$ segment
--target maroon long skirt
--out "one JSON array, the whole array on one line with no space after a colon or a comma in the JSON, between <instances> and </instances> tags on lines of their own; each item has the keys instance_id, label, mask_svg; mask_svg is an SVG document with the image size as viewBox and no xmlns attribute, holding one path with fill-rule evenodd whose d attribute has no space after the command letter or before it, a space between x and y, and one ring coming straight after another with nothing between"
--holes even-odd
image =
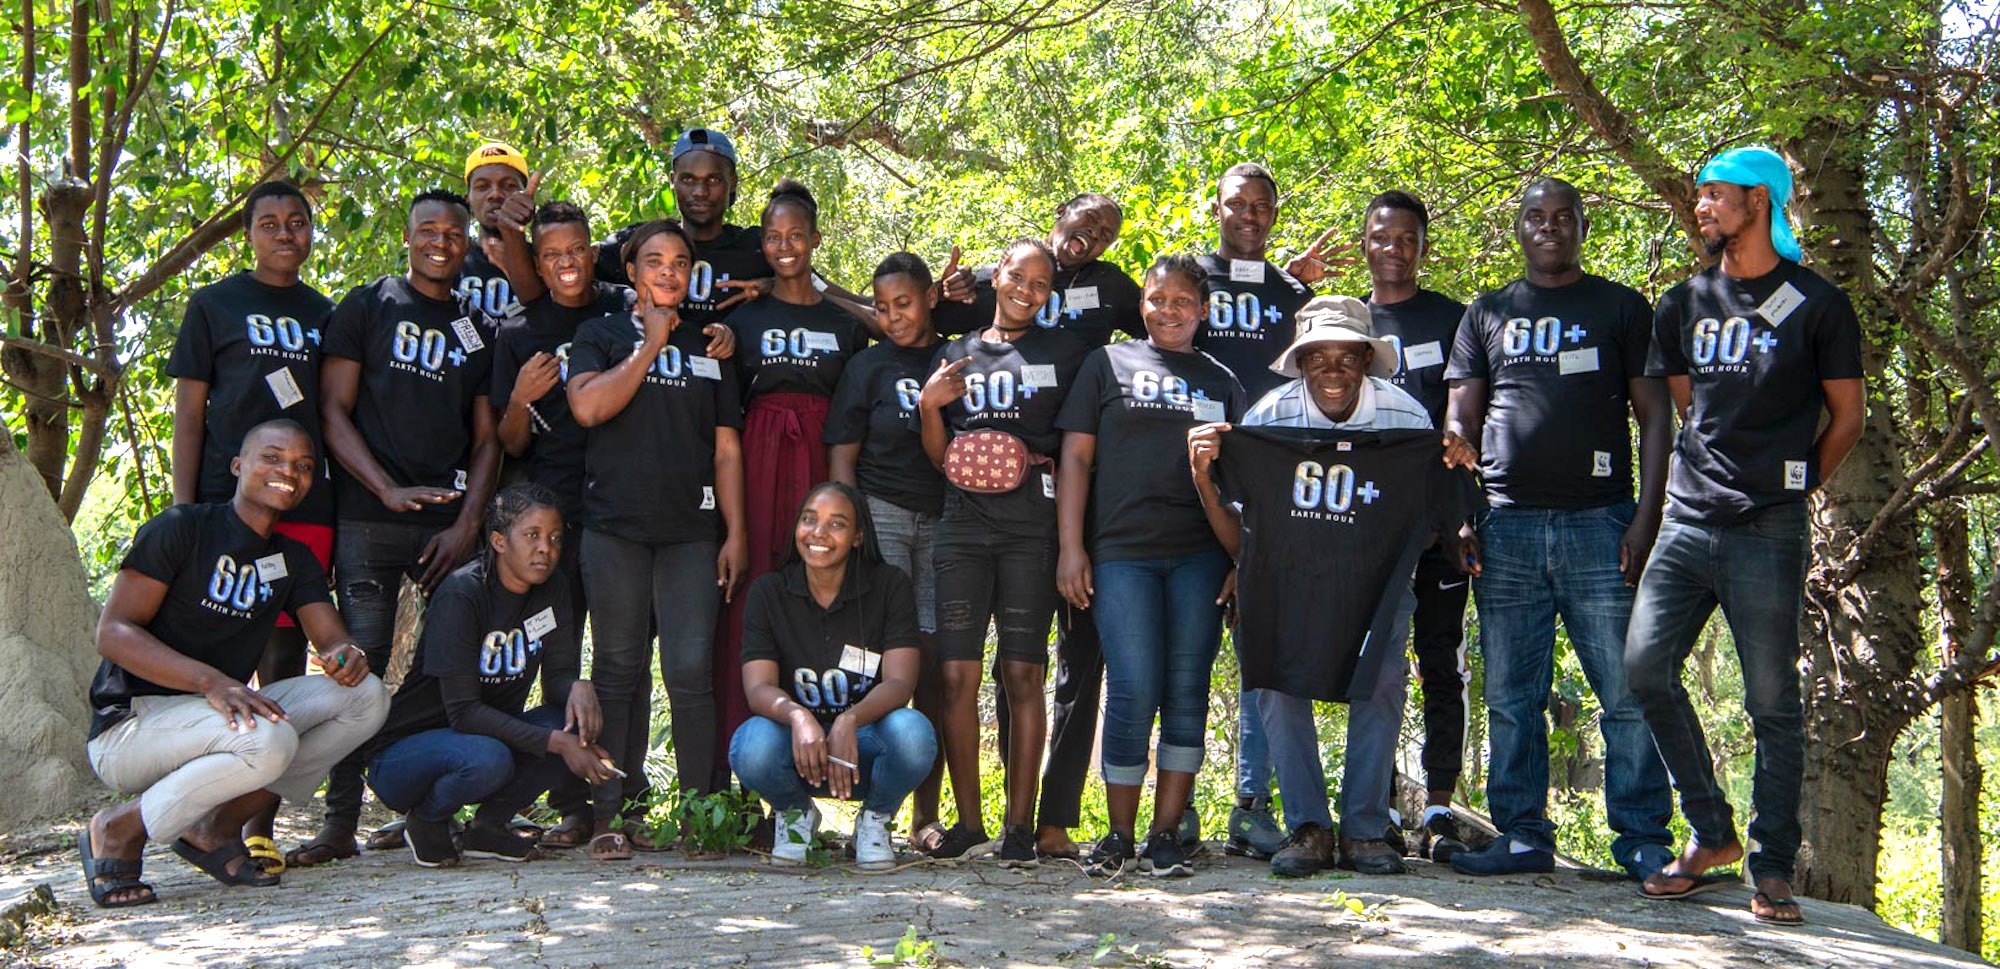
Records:
<instances>
[{"instance_id":1,"label":"maroon long skirt","mask_svg":"<svg viewBox=\"0 0 2000 969\"><path fill-rule=\"evenodd\" d=\"M743 439L749 565L720 614L714 670L714 688L719 719L717 765L725 779L729 771L727 753L732 734L750 715L741 677L743 608L751 581L777 568L792 541L798 506L812 487L828 479L827 448L820 442L830 403L827 397L801 393L768 393L751 400L745 416Z\"/></svg>"}]
</instances>

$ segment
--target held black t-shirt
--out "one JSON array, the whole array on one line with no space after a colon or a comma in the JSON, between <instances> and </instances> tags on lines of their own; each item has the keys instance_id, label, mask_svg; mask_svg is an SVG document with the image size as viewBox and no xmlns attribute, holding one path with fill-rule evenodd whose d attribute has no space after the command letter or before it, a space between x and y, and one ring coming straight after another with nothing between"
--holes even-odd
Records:
<instances>
[{"instance_id":1,"label":"held black t-shirt","mask_svg":"<svg viewBox=\"0 0 2000 969\"><path fill-rule=\"evenodd\" d=\"M169 588L146 631L177 652L208 665L239 682L247 682L254 672L281 611L295 613L305 605L330 602L326 574L306 545L281 534L260 537L227 502L174 506L141 526L120 566L164 583ZM89 691L94 714L89 736L93 738L129 714L132 697L178 695L186 692L157 685L107 660L101 663Z\"/></svg>"},{"instance_id":2,"label":"held black t-shirt","mask_svg":"<svg viewBox=\"0 0 2000 969\"><path fill-rule=\"evenodd\" d=\"M736 294L737 290L715 286L718 282L769 278L774 274L761 249L762 231L758 226L725 225L716 239L695 242L695 262L690 273L688 293L678 308L682 322L694 324L697 329L720 318L716 305ZM596 279L629 286L622 257L622 247L634 227L626 227L598 245Z\"/></svg>"},{"instance_id":3,"label":"held black t-shirt","mask_svg":"<svg viewBox=\"0 0 2000 969\"><path fill-rule=\"evenodd\" d=\"M1060 329L1032 328L1010 343L991 343L975 332L947 342L936 357L947 363L970 357L973 362L960 372L966 383L967 395L943 408L942 416L951 436L982 429L1000 430L1022 439L1030 452L1053 459L1059 457L1061 434L1055 423L1063 402L1088 351L1079 340ZM1051 538L1055 527L1055 467L1050 463L1029 468L1019 488L1002 495L972 494L949 489L946 504L946 517L966 516L1000 534L1035 539Z\"/></svg>"},{"instance_id":4,"label":"held black t-shirt","mask_svg":"<svg viewBox=\"0 0 2000 969\"><path fill-rule=\"evenodd\" d=\"M1394 338L1399 349L1399 370L1388 380L1421 402L1436 428L1444 428L1448 399L1446 364L1456 342L1456 333L1465 314L1465 305L1433 291L1421 289L1410 299L1390 304L1368 303L1376 336Z\"/></svg>"},{"instance_id":5,"label":"held black t-shirt","mask_svg":"<svg viewBox=\"0 0 2000 969\"><path fill-rule=\"evenodd\" d=\"M563 572L555 569L548 581L521 594L510 593L496 577L488 582L484 555L449 574L429 601L417 653L421 658L394 695L387 719L371 745L377 751L409 735L449 726L461 733L489 736L528 756L546 754L549 730L519 719L538 675L542 676L544 703L566 703L569 688L580 677L580 618L574 615Z\"/></svg>"},{"instance_id":6,"label":"held black t-shirt","mask_svg":"<svg viewBox=\"0 0 2000 969\"><path fill-rule=\"evenodd\" d=\"M322 524L333 523L333 486L322 440L319 412L319 358L332 302L309 285L269 286L245 271L196 290L189 302L166 369L167 375L208 383L203 446L196 502L226 502L234 496L236 481L229 468L250 428L270 420L288 418L304 426L316 449L321 473L298 507L286 515L286 520Z\"/></svg>"},{"instance_id":7,"label":"held black t-shirt","mask_svg":"<svg viewBox=\"0 0 2000 969\"><path fill-rule=\"evenodd\" d=\"M1201 423L1239 420L1248 404L1236 377L1204 352L1164 352L1145 340L1133 340L1094 350L1084 363L1056 423L1061 430L1096 435L1095 468L1092 484L1094 519L1089 548L1096 561L1171 558L1217 545L1191 479L1186 442L1187 430Z\"/></svg>"},{"instance_id":8,"label":"held black t-shirt","mask_svg":"<svg viewBox=\"0 0 2000 969\"><path fill-rule=\"evenodd\" d=\"M1627 287L1587 273L1578 283L1547 289L1521 279L1475 300L1467 310L1453 347L1446 379L1486 379L1489 391L1479 463L1489 500L1496 505L1562 509L1598 508L1633 496L1628 380L1643 377L1652 315L1644 296Z\"/></svg>"},{"instance_id":9,"label":"held black t-shirt","mask_svg":"<svg viewBox=\"0 0 2000 969\"><path fill-rule=\"evenodd\" d=\"M1107 345L1115 332L1122 332L1135 339L1144 339L1146 332L1140 311L1142 290L1120 267L1102 260L1094 260L1073 269L1057 269L1049 299L1034 319L1040 327L1065 329L1092 349ZM995 293L991 280L995 267L988 266L974 271L974 299L970 304L941 299L932 316L938 332L944 336L958 336L989 326L995 318Z\"/></svg>"},{"instance_id":10,"label":"held black t-shirt","mask_svg":"<svg viewBox=\"0 0 2000 969\"><path fill-rule=\"evenodd\" d=\"M1669 291L1659 303L1647 372L1653 376L1688 376L1693 400L1678 436L1668 487L1669 516L1712 525L1735 525L1770 507L1801 501L1821 480L1815 443L1825 396L1820 381L1863 378L1859 326L1847 294L1807 268L1782 259L1777 270L1756 279L1736 280L1711 267Z\"/></svg>"},{"instance_id":11,"label":"held black t-shirt","mask_svg":"<svg viewBox=\"0 0 2000 969\"><path fill-rule=\"evenodd\" d=\"M464 260L457 289L468 305L486 315L489 320L498 321L517 315L523 307L515 298L511 284L503 270L489 259L478 241L474 239Z\"/></svg>"},{"instance_id":12,"label":"held black t-shirt","mask_svg":"<svg viewBox=\"0 0 2000 969\"><path fill-rule=\"evenodd\" d=\"M742 428L742 413L736 371L728 362L705 356L708 337L684 320L673 331L624 410L589 431L585 462L584 522L587 526L631 541L654 545L720 541L723 532L713 473L716 427ZM571 346L568 378L609 370L628 358L642 342L640 326L630 313L600 317L581 325Z\"/></svg>"},{"instance_id":13,"label":"held black t-shirt","mask_svg":"<svg viewBox=\"0 0 2000 969\"><path fill-rule=\"evenodd\" d=\"M811 711L824 727L859 702L879 681L883 655L892 649L920 647L912 581L894 566L865 564L850 556L844 582L831 607L821 608L808 588L804 564L795 561L754 581L745 604L742 661L765 660L779 664L779 684L799 705Z\"/></svg>"},{"instance_id":14,"label":"held black t-shirt","mask_svg":"<svg viewBox=\"0 0 2000 969\"><path fill-rule=\"evenodd\" d=\"M923 450L919 404L920 392L932 369L937 346L903 347L884 342L861 351L847 364L832 402L822 437L826 445L861 443L855 474L863 494L932 516L941 515L947 483Z\"/></svg>"},{"instance_id":15,"label":"held black t-shirt","mask_svg":"<svg viewBox=\"0 0 2000 969\"><path fill-rule=\"evenodd\" d=\"M386 276L351 291L333 311L326 341L326 355L357 361L362 369L351 419L377 462L398 487L426 486L464 490L469 469L474 404L490 392L493 333L483 313L465 306L461 298L437 301L415 291L402 276ZM457 502L426 506L414 512L393 512L345 469L335 468L337 499L342 519L389 521L448 526L461 511Z\"/></svg>"},{"instance_id":16,"label":"held black t-shirt","mask_svg":"<svg viewBox=\"0 0 2000 969\"><path fill-rule=\"evenodd\" d=\"M571 415L565 390L570 346L581 323L599 316L628 312L634 299L633 291L621 286L597 282L591 301L582 307L561 306L548 293L524 306L521 314L501 324L494 347L493 380L490 402L496 413L504 415L522 366L537 353L548 352L559 360L559 382L533 404L530 419L531 442L526 457L528 479L549 488L557 495L565 521L576 521L582 510L586 432Z\"/></svg>"},{"instance_id":17,"label":"held black t-shirt","mask_svg":"<svg viewBox=\"0 0 2000 969\"><path fill-rule=\"evenodd\" d=\"M810 305L788 303L769 296L734 307L726 320L735 332L736 350L733 358L748 399L776 392L802 393L831 398L849 359L865 345L867 336L857 319L827 298Z\"/></svg>"},{"instance_id":18,"label":"held black t-shirt","mask_svg":"<svg viewBox=\"0 0 2000 969\"><path fill-rule=\"evenodd\" d=\"M1383 662L1403 662L1404 645L1389 636L1401 597L1409 588L1418 557L1436 531L1455 527L1476 508L1477 492L1469 474L1443 466L1439 436L1431 429L1354 432L1267 427L1238 427L1226 434L1216 469L1220 494L1242 506L1242 535L1238 561L1238 623L1235 632L1244 688L1275 689L1293 696L1339 701L1367 699Z\"/></svg>"},{"instance_id":19,"label":"held black t-shirt","mask_svg":"<svg viewBox=\"0 0 2000 969\"><path fill-rule=\"evenodd\" d=\"M1267 261L1233 260L1214 252L1198 257L1208 276L1211 289L1207 325L1197 333L1195 345L1234 372L1251 400L1256 400L1287 380L1269 368L1296 336L1295 314L1311 299L1311 291L1281 268Z\"/></svg>"}]
</instances>

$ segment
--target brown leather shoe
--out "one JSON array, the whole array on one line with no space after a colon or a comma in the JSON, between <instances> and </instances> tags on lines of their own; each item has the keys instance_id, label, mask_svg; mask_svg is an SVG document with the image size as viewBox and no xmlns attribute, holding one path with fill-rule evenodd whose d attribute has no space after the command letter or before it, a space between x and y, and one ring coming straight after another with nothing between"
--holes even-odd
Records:
<instances>
[{"instance_id":1,"label":"brown leather shoe","mask_svg":"<svg viewBox=\"0 0 2000 969\"><path fill-rule=\"evenodd\" d=\"M1383 840L1364 839L1360 840L1342 837L1341 841L1339 867L1365 874L1378 875L1403 874L1407 870L1402 860L1400 852Z\"/></svg>"},{"instance_id":2,"label":"brown leather shoe","mask_svg":"<svg viewBox=\"0 0 2000 969\"><path fill-rule=\"evenodd\" d=\"M1285 846L1272 857L1271 865L1273 875L1281 877L1308 877L1334 866L1335 848L1335 836L1332 831L1315 823L1308 823L1293 831Z\"/></svg>"}]
</instances>

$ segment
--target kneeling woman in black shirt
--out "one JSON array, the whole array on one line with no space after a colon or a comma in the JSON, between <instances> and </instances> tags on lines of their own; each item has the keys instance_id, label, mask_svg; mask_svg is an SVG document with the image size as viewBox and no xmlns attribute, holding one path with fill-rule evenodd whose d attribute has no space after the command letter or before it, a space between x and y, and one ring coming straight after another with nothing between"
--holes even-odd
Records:
<instances>
[{"instance_id":1,"label":"kneeling woman in black shirt","mask_svg":"<svg viewBox=\"0 0 2000 969\"><path fill-rule=\"evenodd\" d=\"M883 869L895 863L887 827L902 803L933 766L937 751L933 727L921 714L907 708L921 663L912 583L902 571L882 561L864 498L850 485L829 482L810 490L795 519L793 543L780 570L757 579L748 592L744 621L743 674L746 698L753 715L734 734L728 759L744 785L764 797L781 817L771 856L777 864L802 864L820 818L811 798L816 794L863 801L854 832L855 858L863 869Z\"/></svg>"},{"instance_id":2,"label":"kneeling woman in black shirt","mask_svg":"<svg viewBox=\"0 0 2000 969\"><path fill-rule=\"evenodd\" d=\"M519 862L532 858L533 840L513 834L507 826L515 813L555 786L610 779L609 754L594 743L602 719L591 682L580 680L579 628L564 574L556 568L565 531L555 495L539 485L522 482L495 496L486 514L484 555L449 575L430 601L419 646L421 663L400 686L369 760L368 782L385 805L409 815L404 835L419 866L456 865L460 855L449 830L450 819L466 804L481 805L462 835L462 854ZM537 673L542 677L543 705L524 710Z\"/></svg>"}]
</instances>

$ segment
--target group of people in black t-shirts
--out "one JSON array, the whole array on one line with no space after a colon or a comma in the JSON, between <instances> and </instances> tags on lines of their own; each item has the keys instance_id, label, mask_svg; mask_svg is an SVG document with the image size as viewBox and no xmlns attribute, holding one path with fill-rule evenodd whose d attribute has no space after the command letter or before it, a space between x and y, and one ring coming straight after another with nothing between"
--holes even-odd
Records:
<instances>
[{"instance_id":1,"label":"group of people in black t-shirts","mask_svg":"<svg viewBox=\"0 0 2000 969\"><path fill-rule=\"evenodd\" d=\"M780 181L753 228L725 222L737 189L736 150L722 132L692 128L672 148L677 215L597 237L577 205L534 201L541 180L513 147L488 143L466 159L467 193L420 193L406 214L407 269L352 289L336 306L301 279L315 230L308 196L278 181L251 191L242 216L256 266L196 291L175 344L174 507L140 527L102 612L89 758L104 782L138 798L103 810L78 845L98 905L146 904L140 849L156 838L226 885L275 885L283 871L356 855L364 790L405 817L369 845L404 845L426 867L578 847L599 861L665 848L645 822L655 639L680 789L706 794L737 782L769 803L771 860L804 862L820 821L815 796L860 800L851 850L863 869L894 866L893 819L911 801L908 848L934 858L1077 859L1091 874L1187 875L1201 835L1190 797L1207 748L1211 673L1227 622L1241 667L1235 793L1224 848L1294 877L1336 866L1396 874L1410 851L1470 875L1551 870L1546 714L1558 617L1599 701L1613 854L1652 899L1703 892L1744 850L1679 673L1697 635L1718 604L1734 630L1756 742L1754 912L1769 921L1801 920L1791 889L1802 753L1797 624L1807 537L1804 500L1859 438L1862 397L1858 326L1844 295L1805 267L1784 215L1790 170L1767 148L1726 151L1702 170L1696 219L1718 263L1658 302L1580 268L1589 222L1578 190L1553 178L1526 187L1515 226L1525 277L1466 305L1420 287L1430 214L1411 194L1384 191L1360 213L1368 299L1311 293L1349 251L1333 229L1282 268L1266 258L1281 194L1262 166L1231 166L1215 185L1216 251L1157 258L1137 282L1102 257L1123 226L1113 199L1082 193L1058 207L1048 239L1018 238L977 271L891 254L859 298L814 271L820 212L804 186ZM1486 795L1499 836L1475 851L1454 813L1467 721L1464 609L1477 591L1491 746ZM1425 810L1406 824L1391 802L1412 642L1423 693ZM978 702L990 637L1005 778L1002 837L982 825ZM406 577L428 597L415 659L392 698L383 684ZM1314 700L1350 706L1337 823L1320 754ZM326 781L324 826L288 853L272 840L280 800L307 800ZM1086 851L1070 841L1093 748L1107 795L1110 828ZM1667 826L1676 786L1695 837L1676 855ZM515 815L545 795L560 824L526 832ZM1136 826L1149 764L1155 774L1150 828ZM956 824L942 823L941 778L951 774ZM1045 689L1053 622L1057 672L1052 716Z\"/></svg>"}]
</instances>

